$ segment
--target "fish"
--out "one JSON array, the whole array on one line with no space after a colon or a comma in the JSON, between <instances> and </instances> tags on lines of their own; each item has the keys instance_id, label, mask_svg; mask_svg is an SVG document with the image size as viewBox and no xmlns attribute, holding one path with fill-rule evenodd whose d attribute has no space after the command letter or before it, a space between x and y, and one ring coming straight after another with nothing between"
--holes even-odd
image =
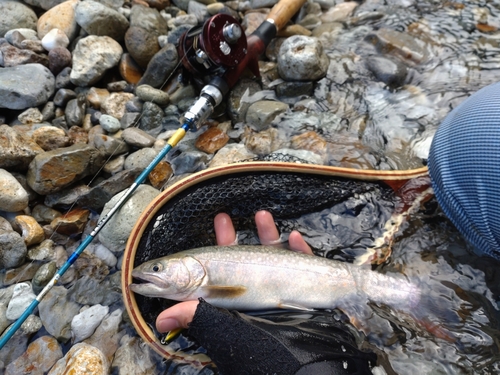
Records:
<instances>
[{"instance_id":1,"label":"fish","mask_svg":"<svg viewBox=\"0 0 500 375\"><path fill-rule=\"evenodd\" d=\"M273 309L313 310L338 308L346 313L357 327L365 331L367 327L364 322L371 319L373 312L369 307L368 302L387 305L395 309L410 313L418 308L421 297L421 289L399 274L389 275L349 263L262 245L211 246L188 250L146 262L133 269L132 276L137 282L128 286L133 292L149 297L158 297L176 301L196 300L201 298L217 307L242 311L251 311Z\"/></svg>"}]
</instances>

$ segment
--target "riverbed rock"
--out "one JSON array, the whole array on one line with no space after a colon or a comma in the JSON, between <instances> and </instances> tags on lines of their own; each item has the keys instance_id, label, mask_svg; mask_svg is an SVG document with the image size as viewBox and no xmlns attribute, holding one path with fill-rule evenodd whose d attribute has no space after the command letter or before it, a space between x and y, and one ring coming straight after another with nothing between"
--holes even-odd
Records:
<instances>
[{"instance_id":1,"label":"riverbed rock","mask_svg":"<svg viewBox=\"0 0 500 375\"><path fill-rule=\"evenodd\" d=\"M321 44L317 38L313 37L301 36L297 35L289 38L281 45L277 61L279 73L282 78L289 81L310 81L320 79L326 75L330 61L324 52Z\"/></svg>"},{"instance_id":2,"label":"riverbed rock","mask_svg":"<svg viewBox=\"0 0 500 375\"><path fill-rule=\"evenodd\" d=\"M132 153L126 158L124 166L126 170L132 169L143 170L147 167L156 156L158 152L152 148L143 148Z\"/></svg>"},{"instance_id":3,"label":"riverbed rock","mask_svg":"<svg viewBox=\"0 0 500 375\"><path fill-rule=\"evenodd\" d=\"M2 181L2 184L0 184L0 211L15 212L23 210L28 206L29 199L28 194L23 187L14 176L4 169L0 169L0 181Z\"/></svg>"},{"instance_id":4,"label":"riverbed rock","mask_svg":"<svg viewBox=\"0 0 500 375\"><path fill-rule=\"evenodd\" d=\"M7 32L12 29L21 28L36 29L37 17L34 11L29 7L21 2L15 1L2 1L0 4L0 14L3 14L0 18L0 37L4 37Z\"/></svg>"},{"instance_id":5,"label":"riverbed rock","mask_svg":"<svg viewBox=\"0 0 500 375\"><path fill-rule=\"evenodd\" d=\"M123 50L119 43L107 36L97 36L91 35L79 40L73 52L73 65L70 76L71 82L77 86L89 86L99 81L108 70L118 65L122 54Z\"/></svg>"},{"instance_id":6,"label":"riverbed rock","mask_svg":"<svg viewBox=\"0 0 500 375\"><path fill-rule=\"evenodd\" d=\"M0 230L0 269L5 268L9 268L16 267L22 265L25 259L27 252L27 247L23 239L17 232L13 231L8 231Z\"/></svg>"},{"instance_id":7,"label":"riverbed rock","mask_svg":"<svg viewBox=\"0 0 500 375\"><path fill-rule=\"evenodd\" d=\"M17 283L14 288L12 298L9 303L7 308L6 315L7 318L12 321L17 320L36 297L32 290L30 283Z\"/></svg>"},{"instance_id":8,"label":"riverbed rock","mask_svg":"<svg viewBox=\"0 0 500 375\"><path fill-rule=\"evenodd\" d=\"M71 322L74 316L78 314L80 309L80 305L67 299L68 290L63 286L53 286L39 304L39 315L47 332L49 333L61 342L67 342L71 337Z\"/></svg>"},{"instance_id":9,"label":"riverbed rock","mask_svg":"<svg viewBox=\"0 0 500 375\"><path fill-rule=\"evenodd\" d=\"M14 223L21 229L22 237L28 247L33 245L37 245L41 243L45 238L45 234L42 228L38 223L32 216L26 215L19 215L15 217Z\"/></svg>"},{"instance_id":10,"label":"riverbed rock","mask_svg":"<svg viewBox=\"0 0 500 375\"><path fill-rule=\"evenodd\" d=\"M122 41L125 33L129 25L127 18L117 11L97 1L87 0L88 1L79 2L75 10L75 17L76 21L89 35L108 36L117 41Z\"/></svg>"},{"instance_id":11,"label":"riverbed rock","mask_svg":"<svg viewBox=\"0 0 500 375\"><path fill-rule=\"evenodd\" d=\"M76 144L72 146L42 153L38 155L34 159L29 166L27 177L28 183L31 188L38 193L44 195L56 192L64 188L86 176L94 174L104 163L103 155L95 148L84 144Z\"/></svg>"},{"instance_id":12,"label":"riverbed rock","mask_svg":"<svg viewBox=\"0 0 500 375\"><path fill-rule=\"evenodd\" d=\"M53 28L41 39L42 45L47 51L51 51L53 49L58 47L67 48L70 42L68 36L61 29Z\"/></svg>"},{"instance_id":13,"label":"riverbed rock","mask_svg":"<svg viewBox=\"0 0 500 375\"><path fill-rule=\"evenodd\" d=\"M5 370L5 375L45 375L59 359L63 357L62 348L55 338L47 335L37 338L36 340L29 344L25 352L19 357L8 365Z\"/></svg>"},{"instance_id":14,"label":"riverbed rock","mask_svg":"<svg viewBox=\"0 0 500 375\"><path fill-rule=\"evenodd\" d=\"M121 338L125 333L120 327L123 316L123 310L119 309L116 309L105 317L92 336L85 340L85 342L100 349L109 362L111 362L114 355L119 346Z\"/></svg>"},{"instance_id":15,"label":"riverbed rock","mask_svg":"<svg viewBox=\"0 0 500 375\"><path fill-rule=\"evenodd\" d=\"M86 309L82 309L82 311L74 317L71 323L72 335L72 342L75 344L84 340L91 336L94 332L96 328L100 325L104 317L108 314L109 310L109 306L103 306L98 304L89 307Z\"/></svg>"},{"instance_id":16,"label":"riverbed rock","mask_svg":"<svg viewBox=\"0 0 500 375\"><path fill-rule=\"evenodd\" d=\"M47 67L37 64L27 64L4 68L0 69L0 108L4 108L20 110L45 104L55 91L55 77ZM23 84L30 81L29 85Z\"/></svg>"},{"instance_id":17,"label":"riverbed rock","mask_svg":"<svg viewBox=\"0 0 500 375\"><path fill-rule=\"evenodd\" d=\"M137 375L153 375L162 371L156 367L162 362L158 354L145 345L142 339L128 335L123 336L120 342L120 346L116 352L111 366L120 369L120 374L133 373Z\"/></svg>"},{"instance_id":18,"label":"riverbed rock","mask_svg":"<svg viewBox=\"0 0 500 375\"><path fill-rule=\"evenodd\" d=\"M125 142L131 146L140 148L149 147L154 145L156 139L142 130L135 127L130 127L125 129L122 133L122 137Z\"/></svg>"},{"instance_id":19,"label":"riverbed rock","mask_svg":"<svg viewBox=\"0 0 500 375\"><path fill-rule=\"evenodd\" d=\"M58 29L62 31L66 34L70 41L74 40L78 34L79 28L75 18L75 11L76 5L80 2L77 0L68 0L54 6L51 6L48 11L41 15L37 23L38 39L43 39L45 35L53 29Z\"/></svg>"},{"instance_id":20,"label":"riverbed rock","mask_svg":"<svg viewBox=\"0 0 500 375\"><path fill-rule=\"evenodd\" d=\"M58 361L56 363L49 372L48 375L80 374L106 375L109 374L109 363L107 359L104 355L101 350L91 345L83 343L78 343L72 347L66 354L65 356Z\"/></svg>"},{"instance_id":21,"label":"riverbed rock","mask_svg":"<svg viewBox=\"0 0 500 375\"><path fill-rule=\"evenodd\" d=\"M48 151L56 149L70 146L71 142L70 138L63 129L53 126L42 126L33 131L32 138L44 151Z\"/></svg>"},{"instance_id":22,"label":"riverbed rock","mask_svg":"<svg viewBox=\"0 0 500 375\"><path fill-rule=\"evenodd\" d=\"M137 83L138 86L143 85L149 85L156 88L160 88L176 68L178 63L178 56L177 49L173 43L168 43L154 54L148 63L145 72Z\"/></svg>"},{"instance_id":23,"label":"riverbed rock","mask_svg":"<svg viewBox=\"0 0 500 375\"><path fill-rule=\"evenodd\" d=\"M131 231L141 213L151 201L155 197L159 194L159 191L148 185L140 185L132 196L110 220L107 225L103 228L99 234L99 241L105 245L109 249L114 252L118 252L123 250L127 241ZM125 192L121 192L113 197L104 207L101 215L106 215Z\"/></svg>"}]
</instances>

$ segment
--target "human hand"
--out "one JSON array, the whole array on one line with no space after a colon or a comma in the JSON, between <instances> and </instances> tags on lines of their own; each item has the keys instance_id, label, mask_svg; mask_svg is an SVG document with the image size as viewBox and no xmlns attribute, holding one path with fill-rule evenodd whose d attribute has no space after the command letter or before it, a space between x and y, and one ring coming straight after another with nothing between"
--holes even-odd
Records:
<instances>
[{"instance_id":1,"label":"human hand","mask_svg":"<svg viewBox=\"0 0 500 375\"><path fill-rule=\"evenodd\" d=\"M156 323L156 327L159 332L167 332L181 328L188 328L188 325L192 320L199 302L198 300L179 303L161 313L157 318ZM267 211L258 211L255 216L256 223L259 239L263 245L278 245L280 237L272 215ZM217 244L222 246L227 245L236 245L236 233L230 217L224 213L220 213L214 218L214 222ZM307 254L313 255L312 250L298 231L292 231L289 236L289 244L290 250Z\"/></svg>"}]
</instances>

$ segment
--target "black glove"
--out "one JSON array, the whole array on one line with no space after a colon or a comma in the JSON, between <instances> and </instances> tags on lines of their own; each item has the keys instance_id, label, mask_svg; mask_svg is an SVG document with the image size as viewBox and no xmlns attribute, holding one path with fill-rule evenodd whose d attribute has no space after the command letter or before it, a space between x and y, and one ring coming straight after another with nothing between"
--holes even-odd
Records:
<instances>
[{"instance_id":1,"label":"black glove","mask_svg":"<svg viewBox=\"0 0 500 375\"><path fill-rule=\"evenodd\" d=\"M268 316L264 319L216 308L201 299L187 333L204 347L223 375L263 374L292 375L372 374L370 367L376 360L376 354L361 351L356 347L354 337L343 324L331 318L318 320L277 316Z\"/></svg>"}]
</instances>

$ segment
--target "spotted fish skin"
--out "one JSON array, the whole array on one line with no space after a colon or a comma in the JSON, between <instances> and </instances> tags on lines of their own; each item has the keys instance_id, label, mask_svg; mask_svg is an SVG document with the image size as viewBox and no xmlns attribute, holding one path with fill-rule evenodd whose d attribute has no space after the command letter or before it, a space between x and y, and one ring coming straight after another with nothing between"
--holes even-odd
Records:
<instances>
[{"instance_id":1,"label":"spotted fish skin","mask_svg":"<svg viewBox=\"0 0 500 375\"><path fill-rule=\"evenodd\" d=\"M150 297L159 297L179 301L195 300L201 297L215 306L242 311L281 308L314 309L324 309L339 308L355 315L361 311L366 315L365 307L368 301L384 304L409 313L420 301L420 289L402 277L384 275L365 267L361 267L347 263L266 246L213 246L184 251L144 263L133 270L132 276L147 283L130 284L131 291Z\"/></svg>"}]
</instances>

